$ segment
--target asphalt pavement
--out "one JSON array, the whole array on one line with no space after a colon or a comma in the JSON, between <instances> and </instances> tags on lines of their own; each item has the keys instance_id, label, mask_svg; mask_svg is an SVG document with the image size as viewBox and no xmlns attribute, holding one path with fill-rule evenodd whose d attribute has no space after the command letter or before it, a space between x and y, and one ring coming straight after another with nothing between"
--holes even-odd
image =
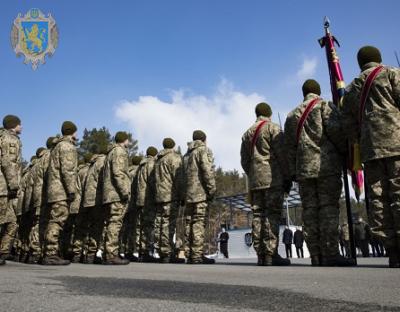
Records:
<instances>
[{"instance_id":1,"label":"asphalt pavement","mask_svg":"<svg viewBox=\"0 0 400 312\"><path fill-rule=\"evenodd\" d=\"M310 268L308 259L294 259L291 267L258 267L254 264L255 260L220 260L214 265L156 264L133 263L127 266L111 266L74 264L64 267L50 267L9 262L0 268L0 312L47 311L65 312L99 311L175 311L298 311L302 312L359 311L400 311L400 269L387 269L387 259L369 259L359 259L359 268Z\"/></svg>"}]
</instances>

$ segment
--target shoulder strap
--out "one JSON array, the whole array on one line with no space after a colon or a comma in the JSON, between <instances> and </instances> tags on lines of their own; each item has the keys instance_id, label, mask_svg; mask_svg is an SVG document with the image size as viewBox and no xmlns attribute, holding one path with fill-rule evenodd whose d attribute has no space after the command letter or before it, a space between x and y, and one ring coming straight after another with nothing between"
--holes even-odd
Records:
<instances>
[{"instance_id":1,"label":"shoulder strap","mask_svg":"<svg viewBox=\"0 0 400 312\"><path fill-rule=\"evenodd\" d=\"M255 145L260 134L262 128L267 122L267 120L263 120L258 124L254 134L252 138L251 147L251 152L253 155Z\"/></svg>"},{"instance_id":2,"label":"shoulder strap","mask_svg":"<svg viewBox=\"0 0 400 312\"><path fill-rule=\"evenodd\" d=\"M363 86L361 96L360 102L359 117L359 125L361 126L366 104L367 98L369 94L372 84L377 76L382 70L385 67L381 65L376 67L375 67L368 76Z\"/></svg>"},{"instance_id":3,"label":"shoulder strap","mask_svg":"<svg viewBox=\"0 0 400 312\"><path fill-rule=\"evenodd\" d=\"M297 125L296 138L297 143L299 142L300 136L301 133L304 126L305 122L307 119L312 110L315 106L320 100L320 98L318 97L311 101L307 106L300 119L299 120Z\"/></svg>"}]
</instances>

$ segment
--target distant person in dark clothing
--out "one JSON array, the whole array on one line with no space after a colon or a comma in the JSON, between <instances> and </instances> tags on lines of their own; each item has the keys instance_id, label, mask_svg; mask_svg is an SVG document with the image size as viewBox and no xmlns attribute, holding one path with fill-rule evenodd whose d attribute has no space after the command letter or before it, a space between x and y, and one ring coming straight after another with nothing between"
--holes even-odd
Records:
<instances>
[{"instance_id":1,"label":"distant person in dark clothing","mask_svg":"<svg viewBox=\"0 0 400 312\"><path fill-rule=\"evenodd\" d=\"M285 245L286 253L286 257L288 258L292 258L292 248L293 238L293 234L289 227L287 226L283 233L283 238L282 240Z\"/></svg>"},{"instance_id":2,"label":"distant person in dark clothing","mask_svg":"<svg viewBox=\"0 0 400 312\"><path fill-rule=\"evenodd\" d=\"M228 249L228 245L229 235L226 231L225 228L222 228L222 232L219 237L220 248L220 252L224 255L225 258L229 258Z\"/></svg>"},{"instance_id":3,"label":"distant person in dark clothing","mask_svg":"<svg viewBox=\"0 0 400 312\"><path fill-rule=\"evenodd\" d=\"M362 218L359 218L355 224L354 227L355 240L356 246L361 252L363 257L369 257L369 246L368 244L369 240L366 223L364 222Z\"/></svg>"},{"instance_id":4,"label":"distant person in dark clothing","mask_svg":"<svg viewBox=\"0 0 400 312\"><path fill-rule=\"evenodd\" d=\"M294 238L293 241L296 248L297 257L300 258L304 258L303 243L304 245L304 235L302 230L298 228L297 229L294 234Z\"/></svg>"},{"instance_id":5,"label":"distant person in dark clothing","mask_svg":"<svg viewBox=\"0 0 400 312\"><path fill-rule=\"evenodd\" d=\"M343 256L349 258L350 256L350 241L349 228L347 223L343 224L344 225L339 226L339 235L340 245L341 251Z\"/></svg>"}]
</instances>

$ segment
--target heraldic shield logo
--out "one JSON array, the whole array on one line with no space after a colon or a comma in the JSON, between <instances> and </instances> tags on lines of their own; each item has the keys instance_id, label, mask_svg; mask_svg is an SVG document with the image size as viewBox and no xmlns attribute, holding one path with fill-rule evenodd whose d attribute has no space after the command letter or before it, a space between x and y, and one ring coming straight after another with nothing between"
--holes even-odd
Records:
<instances>
[{"instance_id":1,"label":"heraldic shield logo","mask_svg":"<svg viewBox=\"0 0 400 312\"><path fill-rule=\"evenodd\" d=\"M51 56L53 55L58 44L58 31L56 23L50 13L46 16L38 9L30 9L23 17L20 13L14 21L11 34L11 40L13 48L17 56L23 55L25 64L31 63L34 70L38 67L39 64L44 64L46 55Z\"/></svg>"}]
</instances>

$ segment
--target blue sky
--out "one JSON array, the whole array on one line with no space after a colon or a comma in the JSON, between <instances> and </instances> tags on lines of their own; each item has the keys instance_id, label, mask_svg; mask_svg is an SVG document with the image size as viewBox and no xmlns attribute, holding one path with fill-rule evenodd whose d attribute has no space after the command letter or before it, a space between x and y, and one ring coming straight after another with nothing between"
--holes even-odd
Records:
<instances>
[{"instance_id":1,"label":"blue sky","mask_svg":"<svg viewBox=\"0 0 400 312\"><path fill-rule=\"evenodd\" d=\"M259 99L269 101L275 113L280 112L283 118L301 99L301 85L304 78L314 77L321 82L324 94L329 96L328 78L323 50L319 48L317 41L323 34L322 20L325 15L329 15L334 33L343 47L338 49L345 78L348 83L359 72L355 58L358 48L366 44L376 45L381 49L385 63L395 65L394 49L400 51L399 33L400 25L400 1L390 1L249 1L222 0L216 1L173 0L165 1L78 1L74 0L64 1L15 1L7 0L0 3L0 116L10 113L17 114L23 120L24 132L22 136L25 158L29 158L39 146L43 145L47 137L58 132L63 120L74 120L80 129L107 126L113 132L121 129L131 131L139 138L140 148L145 149L149 144L159 145L164 136L175 136L182 147L188 141L194 128L201 127L207 130L211 147L216 150L216 163L230 169L239 168L238 155L241 134L253 119L253 107ZM59 45L54 56L35 71L14 54L10 42L11 25L18 13L25 13L33 6L53 15L59 28ZM190 120L180 124L180 118Z\"/></svg>"}]
</instances>

